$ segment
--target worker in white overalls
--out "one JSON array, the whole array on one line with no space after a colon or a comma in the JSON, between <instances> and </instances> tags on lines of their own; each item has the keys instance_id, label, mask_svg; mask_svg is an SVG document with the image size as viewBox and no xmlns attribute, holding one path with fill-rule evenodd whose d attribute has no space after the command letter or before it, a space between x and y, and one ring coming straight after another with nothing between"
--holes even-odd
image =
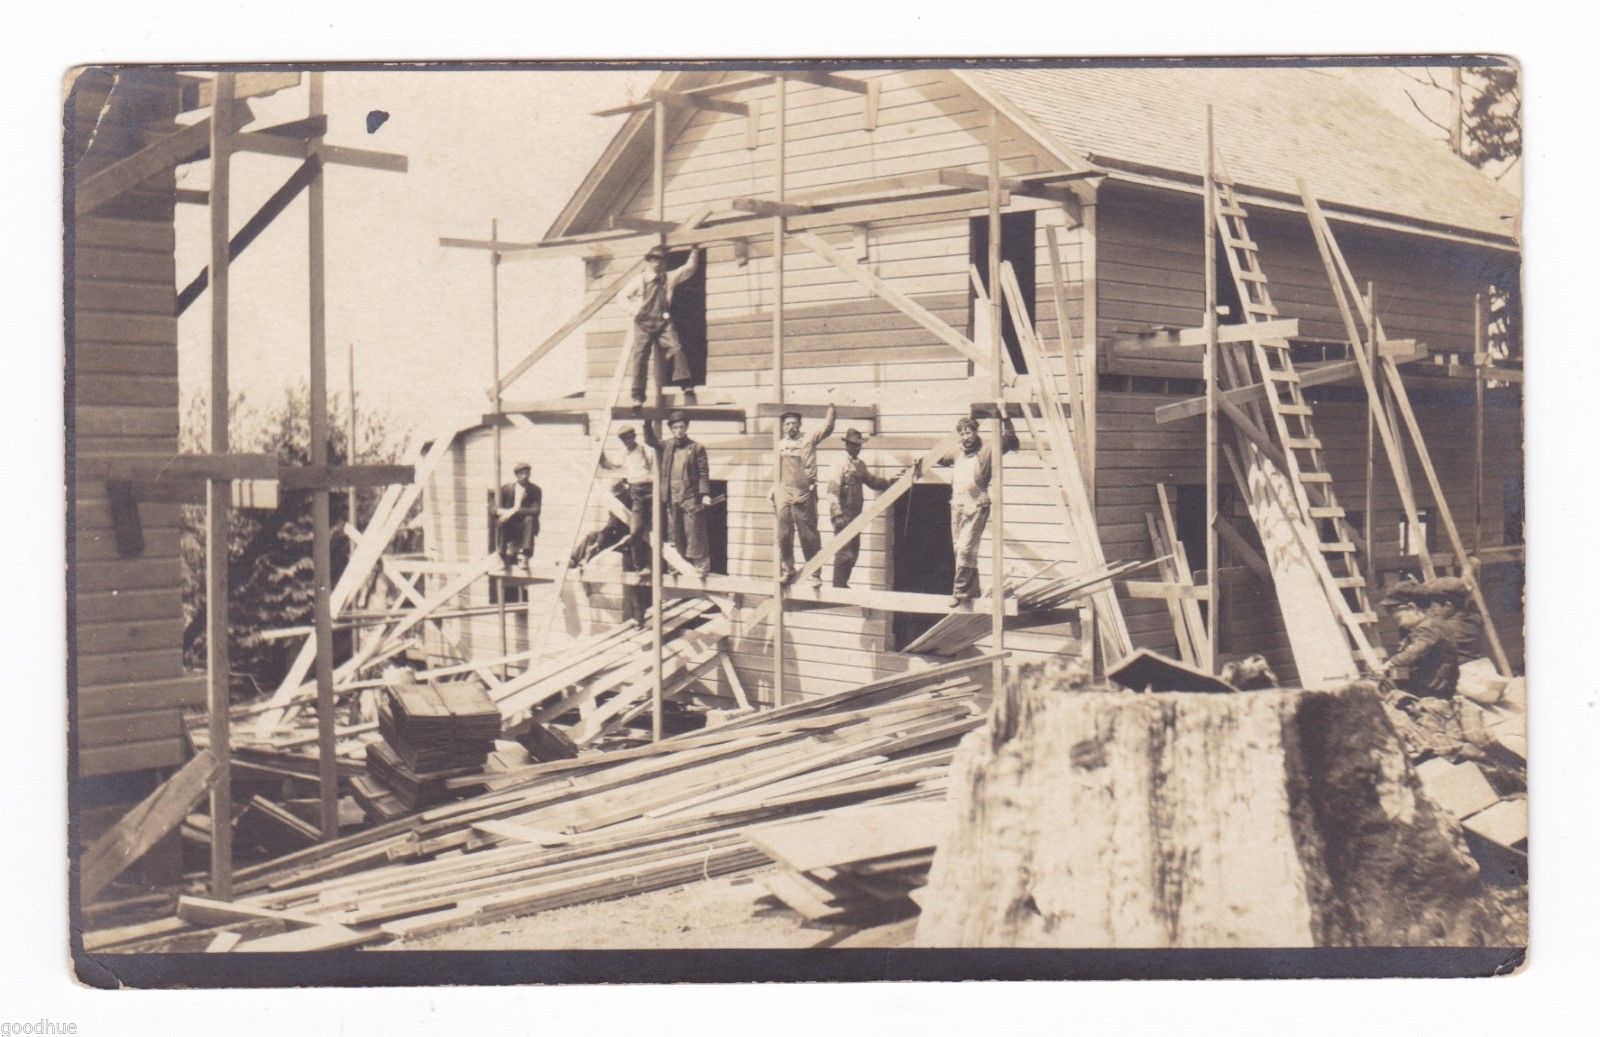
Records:
<instances>
[{"instance_id":1,"label":"worker in white overalls","mask_svg":"<svg viewBox=\"0 0 1600 1037\"><path fill-rule=\"evenodd\" d=\"M832 433L836 418L836 407L829 403L821 428L802 436L802 416L792 410L781 415L781 432L776 449L778 464L778 484L775 495L782 580L787 581L794 578L793 541L798 534L805 559L809 560L820 551L820 538L817 526L817 445ZM819 571L812 574L812 582L820 586L821 576Z\"/></svg>"},{"instance_id":2,"label":"worker in white overalls","mask_svg":"<svg viewBox=\"0 0 1600 1037\"><path fill-rule=\"evenodd\" d=\"M955 454L940 461L939 465L952 467L951 531L955 557L955 574L950 607L955 608L979 595L978 557L982 536L987 523L991 504L988 493L994 464L993 447L979 438L977 422L970 417L962 417L956 424L961 443ZM1002 454L1017 450L1019 442L1010 420L1002 421Z\"/></svg>"}]
</instances>

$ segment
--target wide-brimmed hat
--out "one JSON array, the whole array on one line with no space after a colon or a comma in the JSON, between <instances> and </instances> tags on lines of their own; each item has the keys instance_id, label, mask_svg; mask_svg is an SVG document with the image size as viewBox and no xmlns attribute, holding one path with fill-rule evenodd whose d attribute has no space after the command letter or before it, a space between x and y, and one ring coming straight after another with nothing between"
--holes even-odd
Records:
<instances>
[{"instance_id":1,"label":"wide-brimmed hat","mask_svg":"<svg viewBox=\"0 0 1600 1037\"><path fill-rule=\"evenodd\" d=\"M659 259L664 260L668 255L669 251L665 246L657 245L651 248L645 255L645 259Z\"/></svg>"},{"instance_id":2,"label":"wide-brimmed hat","mask_svg":"<svg viewBox=\"0 0 1600 1037\"><path fill-rule=\"evenodd\" d=\"M866 436L858 429L852 428L845 431L842 436L845 441L859 444L865 441Z\"/></svg>"}]
</instances>

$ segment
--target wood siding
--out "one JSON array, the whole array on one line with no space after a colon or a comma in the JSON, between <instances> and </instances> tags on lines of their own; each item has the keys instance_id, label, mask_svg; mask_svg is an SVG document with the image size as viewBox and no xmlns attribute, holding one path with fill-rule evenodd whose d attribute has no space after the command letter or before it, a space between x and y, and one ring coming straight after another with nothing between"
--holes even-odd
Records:
<instances>
[{"instance_id":1,"label":"wood siding","mask_svg":"<svg viewBox=\"0 0 1600 1037\"><path fill-rule=\"evenodd\" d=\"M928 444L949 433L975 387L967 361L908 318L792 240L785 255L785 382L788 399L877 404L879 433L926 437ZM877 132L865 131L860 96L790 83L787 160L790 192L951 166L983 171L988 115L947 76L928 70L884 75ZM708 384L700 398L765 397L771 390L772 255L770 234L762 233L737 256L731 243L707 251ZM668 148L665 199L667 219L681 219L703 204L725 209L735 196L771 196L774 153L770 86L728 97L764 105L759 148L747 149L743 117L698 112ZM983 209L948 216L874 224L868 232L866 262L872 271L958 329L968 329L968 218ZM831 693L904 668L911 660L893 653L888 613L840 608L791 612L786 618L786 686L802 696ZM775 561L773 519L766 497L772 479L769 447L743 437L738 426L701 423L690 432L710 449L714 479L728 480L729 572L750 577L770 577ZM1074 558L1056 500L1036 457L1024 450L1006 461L1007 566L1024 575L1049 560ZM491 483L489 432L467 436L451 470L437 476L455 495L428 507L454 516L445 522L431 516L428 535L443 557L464 558L487 548L481 502L460 513L461 500L481 501ZM577 466L552 472L550 449L577 457L584 447L571 427L547 426L548 444L507 445L506 464L527 452L545 492L547 517L535 560L553 562L571 541L573 499L582 492ZM1018 198L1011 208L1038 208L1038 311L1046 348L1059 353L1044 227L1054 225L1062 236L1072 320L1082 320L1077 239L1056 206ZM586 327L590 397L606 401L630 319L621 303L609 306ZM773 657L766 627L752 636L735 631L732 658L751 697L769 700ZM885 518L866 532L852 583L857 588L889 586L893 531ZM590 589L587 608L570 608L563 620L569 633L618 619L620 603ZM1008 138L1002 149L1002 170L1008 176L1048 168L1034 147ZM1018 652L1077 651L1077 641L1055 629L1017 634ZM605 263L591 263L590 288L597 291L649 246L644 238ZM863 456L881 475L892 476L914 457L914 451L874 451L870 439ZM821 474L844 456L837 435L858 422L843 421L818 455ZM642 181L621 211L653 217L652 187ZM471 637L498 646L498 621L492 616L471 623ZM854 250L855 232L843 227L822 234L835 248ZM992 584L987 544L980 567L986 590ZM771 422L750 422L748 433L771 434ZM603 515L592 509L583 528L598 528ZM933 469L926 481L946 482L945 470ZM535 589L535 612L549 608Z\"/></svg>"},{"instance_id":2,"label":"wood siding","mask_svg":"<svg viewBox=\"0 0 1600 1037\"><path fill-rule=\"evenodd\" d=\"M73 558L71 635L74 656L78 771L83 776L176 765L184 758L178 710L203 702L203 679L183 672L179 508L171 504L139 504L144 550L135 557L122 557L116 549L105 482L79 478L74 482L70 513ZM68 387L72 404L69 455L79 460L135 453L176 453L178 446L177 330L174 309L173 175L169 170L72 224ZM69 101L67 158L80 178L138 150L148 141L173 129L178 107L178 83L170 74L125 70L116 76L93 69L79 76Z\"/></svg>"}]
</instances>

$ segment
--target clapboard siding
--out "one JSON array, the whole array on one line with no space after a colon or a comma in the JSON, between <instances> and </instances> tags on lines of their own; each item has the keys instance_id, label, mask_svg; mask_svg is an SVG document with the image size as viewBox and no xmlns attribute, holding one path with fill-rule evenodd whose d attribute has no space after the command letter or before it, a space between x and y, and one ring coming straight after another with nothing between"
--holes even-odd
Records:
<instances>
[{"instance_id":1,"label":"clapboard siding","mask_svg":"<svg viewBox=\"0 0 1600 1037\"><path fill-rule=\"evenodd\" d=\"M70 510L75 538L72 641L76 670L78 770L83 776L181 763L185 750L179 727L179 708L200 702L203 683L183 674L181 648L183 624L177 505L158 503L139 504L143 551L124 559L116 549L104 482L77 479ZM169 170L72 224L69 337L72 450L77 459L176 451L179 431L172 174ZM101 169L172 129L178 110L178 81L168 73L121 70L107 104L111 75L92 69L78 77L70 100L68 156L80 177Z\"/></svg>"},{"instance_id":2,"label":"clapboard siding","mask_svg":"<svg viewBox=\"0 0 1600 1037\"><path fill-rule=\"evenodd\" d=\"M1200 199L1111 185L1102 192L1098 218L1099 301L1101 335L1136 333L1158 326L1199 326L1204 305L1203 250ZM1435 352L1471 353L1473 342L1473 298L1493 280L1505 276L1507 259L1497 252L1336 223L1332 227L1355 278L1374 285L1377 312L1390 338L1416 338ZM1250 211L1249 224L1272 297L1282 317L1299 319L1302 337L1344 341L1345 330L1305 216L1260 208ZM1219 255L1220 278L1227 282L1226 261Z\"/></svg>"}]
</instances>

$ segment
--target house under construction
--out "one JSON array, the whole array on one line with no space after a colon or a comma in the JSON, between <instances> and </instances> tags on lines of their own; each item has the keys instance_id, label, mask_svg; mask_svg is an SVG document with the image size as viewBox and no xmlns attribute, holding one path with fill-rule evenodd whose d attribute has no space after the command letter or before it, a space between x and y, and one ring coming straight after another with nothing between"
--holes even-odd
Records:
<instances>
[{"instance_id":1,"label":"house under construction","mask_svg":"<svg viewBox=\"0 0 1600 1037\"><path fill-rule=\"evenodd\" d=\"M320 181L332 165L403 173L404 157L327 144L320 72L309 76L307 118L249 131L248 98L301 86L295 72L84 79L72 110L79 136L106 132L74 173L75 351L75 735L80 776L183 768L86 853L86 899L179 825L211 849L210 900L179 907L190 928L245 918L221 903L240 892L263 921L306 927L280 949L328 949L574 901L529 893L595 831L596 897L754 866L782 855L717 827L746 809L770 820L816 798L874 796L928 814L960 736L984 724L1015 730L1008 665L1068 657L1104 675L1144 648L1214 675L1228 662L1261 654L1286 688L1340 688L1379 668L1398 635L1376 604L1402 575L1470 576L1495 670L1522 671L1522 435L1518 199L1328 70L1312 68L784 68L663 73L640 100L595 114L619 121L616 135L542 240L441 238L500 289L500 266L579 256L585 265L583 305L560 327L507 329L487 314L493 365L481 416L430 416L406 466L328 464ZM212 399L227 397L228 264L302 191L310 197L311 464L230 452L225 419L212 414L206 454L176 456L175 312L212 293ZM315 624L285 678L258 703L231 702L228 678L228 509L272 505L280 488L313 497ZM683 409L710 457L710 574L700 575L662 540L658 489L647 571L632 571L615 549L573 566L581 538L616 517L617 433ZM778 416L797 410L813 428L831 405L839 417L818 469L839 461L847 428L867 435L862 457L889 484L790 581L780 578L773 490ZM672 317L693 367L693 399L653 378L645 406L629 404L634 316L624 296L655 246L699 268L672 296ZM967 416L993 444L1008 418L1021 442L995 469L977 600L952 606L951 484L942 467ZM376 745L405 742L403 724L484 719L438 690L469 686L488 700L489 728L539 743L498 778L476 767L433 773ZM181 672L176 502L207 501L208 681ZM318 792L315 822L255 796L245 808L307 844L273 863L233 869L234 782ZM521 460L542 489L541 529L528 565L506 567L495 549L497 494ZM227 157L241 150L300 163L242 230L228 212ZM624 727L647 723L658 743L670 700L731 719L680 744L578 755ZM210 207L211 267L180 293L170 257L174 205ZM329 491L385 487L341 574L329 564ZM499 900L469 900L455 884L491 848L538 873ZM581 343L586 390L555 400L537 391L538 363L568 341ZM638 826L649 877L604 871L614 823ZM862 549L849 588L830 585L831 555L856 534ZM209 191L178 191L171 169L206 156L214 165ZM842 743L796 764L787 723ZM657 817L704 803L712 834L685 834ZM421 501L423 551L402 554L392 543ZM669 749L714 761L692 780L670 774ZM373 826L342 833L340 794L349 790ZM487 788L509 793L455 804L444 821L420 809ZM894 868L926 871L930 842L905 846ZM656 603L643 621L623 618L628 593ZM408 656L432 691L384 667ZM759 755L784 792L745 777ZM349 655L335 659L334 624L351 631ZM209 793L211 824L201 832L190 812ZM182 110L210 106L207 119L176 125ZM412 865L412 877L350 873ZM661 806L638 790L662 780Z\"/></svg>"}]
</instances>

